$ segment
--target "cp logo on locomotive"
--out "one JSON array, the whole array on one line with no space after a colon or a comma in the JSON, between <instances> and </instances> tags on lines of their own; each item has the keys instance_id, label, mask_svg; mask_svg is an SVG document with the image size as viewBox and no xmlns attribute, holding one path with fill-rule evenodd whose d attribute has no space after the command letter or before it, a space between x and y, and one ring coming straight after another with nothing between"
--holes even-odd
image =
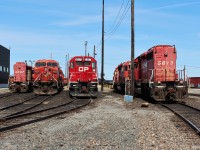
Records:
<instances>
[{"instance_id":1,"label":"cp logo on locomotive","mask_svg":"<svg viewBox=\"0 0 200 150\"><path fill-rule=\"evenodd\" d=\"M89 67L79 67L78 71L81 72L86 72L84 71L89 70Z\"/></svg>"}]
</instances>

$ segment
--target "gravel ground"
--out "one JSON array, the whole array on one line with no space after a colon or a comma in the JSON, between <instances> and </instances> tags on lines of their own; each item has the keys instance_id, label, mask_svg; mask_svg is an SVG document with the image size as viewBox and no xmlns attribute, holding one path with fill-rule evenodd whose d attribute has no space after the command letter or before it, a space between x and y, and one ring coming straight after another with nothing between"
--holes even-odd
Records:
<instances>
[{"instance_id":1,"label":"gravel ground","mask_svg":"<svg viewBox=\"0 0 200 150\"><path fill-rule=\"evenodd\" d=\"M134 150L143 149L147 150L152 149L161 149L186 150L193 149L195 150L200 149L200 142L198 143L192 140L188 140L186 134L180 131L180 130L176 125L176 123L172 122L174 115L166 110L164 111L155 105L151 104L147 107L141 107L141 105L144 101L139 98L135 98L131 104L128 104L123 101L123 95L116 94L107 89L107 92L101 93L100 98L94 99L90 105L85 107L80 110L69 113L55 118L22 127L13 132L3 133L0 139L0 149L41 149L56 149L79 150L95 149L110 150ZM197 141L199 138L197 135L196 137Z\"/></svg>"},{"instance_id":2,"label":"gravel ground","mask_svg":"<svg viewBox=\"0 0 200 150\"><path fill-rule=\"evenodd\" d=\"M0 88L0 94L7 93L9 92L9 89L7 88Z\"/></svg>"}]
</instances>

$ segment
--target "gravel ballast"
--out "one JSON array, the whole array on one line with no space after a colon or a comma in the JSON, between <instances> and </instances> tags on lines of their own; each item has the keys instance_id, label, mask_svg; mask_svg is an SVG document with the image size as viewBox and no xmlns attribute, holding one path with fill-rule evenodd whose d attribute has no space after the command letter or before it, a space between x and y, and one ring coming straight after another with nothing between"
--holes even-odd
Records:
<instances>
[{"instance_id":1,"label":"gravel ballast","mask_svg":"<svg viewBox=\"0 0 200 150\"><path fill-rule=\"evenodd\" d=\"M93 149L117 149L121 150L154 149L178 149L176 150L200 149L200 142L199 145L195 141L187 139L187 135L180 130L172 120L174 116L172 113L153 104L151 104L147 107L141 107L141 104L145 102L139 98L135 98L133 102L129 104L123 101L123 95L116 94L111 91L108 91L100 94L100 98L92 100L92 103L88 106L64 115L22 127L16 130L4 133L0 136L0 149L65 149L69 150ZM200 137L196 136L197 140Z\"/></svg>"}]
</instances>

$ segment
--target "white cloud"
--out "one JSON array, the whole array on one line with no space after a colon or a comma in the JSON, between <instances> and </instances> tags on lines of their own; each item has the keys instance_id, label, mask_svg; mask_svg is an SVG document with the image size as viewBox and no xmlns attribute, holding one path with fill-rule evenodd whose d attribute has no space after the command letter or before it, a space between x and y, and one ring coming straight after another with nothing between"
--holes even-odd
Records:
<instances>
[{"instance_id":1,"label":"white cloud","mask_svg":"<svg viewBox=\"0 0 200 150\"><path fill-rule=\"evenodd\" d=\"M82 16L77 18L77 19L66 21L62 21L54 22L53 24L61 26L74 26L85 25L89 24L100 23L101 21L101 15L94 15L92 16Z\"/></svg>"},{"instance_id":2,"label":"white cloud","mask_svg":"<svg viewBox=\"0 0 200 150\"><path fill-rule=\"evenodd\" d=\"M200 2L190 2L186 3L182 3L169 5L168 5L156 8L153 8L153 10L158 10L168 8L181 7L185 7L191 5L193 5L200 4Z\"/></svg>"}]
</instances>

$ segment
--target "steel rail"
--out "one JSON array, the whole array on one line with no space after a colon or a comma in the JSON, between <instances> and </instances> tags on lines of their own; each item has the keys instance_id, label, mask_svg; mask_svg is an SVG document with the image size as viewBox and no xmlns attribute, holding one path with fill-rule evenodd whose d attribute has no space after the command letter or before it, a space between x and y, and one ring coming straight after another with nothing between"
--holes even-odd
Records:
<instances>
[{"instance_id":1,"label":"steel rail","mask_svg":"<svg viewBox=\"0 0 200 150\"><path fill-rule=\"evenodd\" d=\"M19 103L18 103L11 105L1 108L0 107L0 111L2 111L6 109L8 109L12 107L20 105L26 102L38 97L38 95L33 97L32 97Z\"/></svg>"},{"instance_id":2,"label":"steel rail","mask_svg":"<svg viewBox=\"0 0 200 150\"><path fill-rule=\"evenodd\" d=\"M89 99L89 100L83 103L84 104L74 105L73 106L73 102L76 104L76 101L74 101L67 107L66 110L58 112L54 114L48 115L40 118L39 119L37 115L36 119L31 120L24 122L23 122L16 124L13 125L12 123L12 125L1 128L0 127L0 132L4 132L9 130L23 126L33 123L35 123L41 121L57 116L61 115L68 112L73 111L77 109L81 108L87 105L91 102L91 99Z\"/></svg>"},{"instance_id":3,"label":"steel rail","mask_svg":"<svg viewBox=\"0 0 200 150\"><path fill-rule=\"evenodd\" d=\"M51 97L51 95L45 98L40 102L28 108L14 113L3 117L1 118L0 119L1 120L3 120L5 118L16 115L23 113L26 111L27 111L36 107L40 105L45 101ZM37 97L36 95L35 99Z\"/></svg>"},{"instance_id":4,"label":"steel rail","mask_svg":"<svg viewBox=\"0 0 200 150\"><path fill-rule=\"evenodd\" d=\"M33 112L19 114L6 117L5 117L1 119L0 118L0 122L8 120L15 119L21 117L25 117L26 116L35 114L47 111L55 109L69 104L73 102L75 99L73 99L73 100L63 104L56 106L44 109L35 111Z\"/></svg>"},{"instance_id":5,"label":"steel rail","mask_svg":"<svg viewBox=\"0 0 200 150\"><path fill-rule=\"evenodd\" d=\"M193 107L184 103L179 102L179 104L190 108L196 110L200 112L200 109Z\"/></svg>"},{"instance_id":6,"label":"steel rail","mask_svg":"<svg viewBox=\"0 0 200 150\"><path fill-rule=\"evenodd\" d=\"M189 93L188 95L191 96L195 96L200 97L200 94Z\"/></svg>"},{"instance_id":7,"label":"steel rail","mask_svg":"<svg viewBox=\"0 0 200 150\"><path fill-rule=\"evenodd\" d=\"M1 93L0 98L8 97L16 94L12 93L9 93L7 94L2 94Z\"/></svg>"},{"instance_id":8,"label":"steel rail","mask_svg":"<svg viewBox=\"0 0 200 150\"><path fill-rule=\"evenodd\" d=\"M199 128L186 118L175 111L171 108L166 105L159 102L159 104L168 109L171 111L185 122L200 136L200 128ZM190 106L190 108L196 109L194 108Z\"/></svg>"}]
</instances>

